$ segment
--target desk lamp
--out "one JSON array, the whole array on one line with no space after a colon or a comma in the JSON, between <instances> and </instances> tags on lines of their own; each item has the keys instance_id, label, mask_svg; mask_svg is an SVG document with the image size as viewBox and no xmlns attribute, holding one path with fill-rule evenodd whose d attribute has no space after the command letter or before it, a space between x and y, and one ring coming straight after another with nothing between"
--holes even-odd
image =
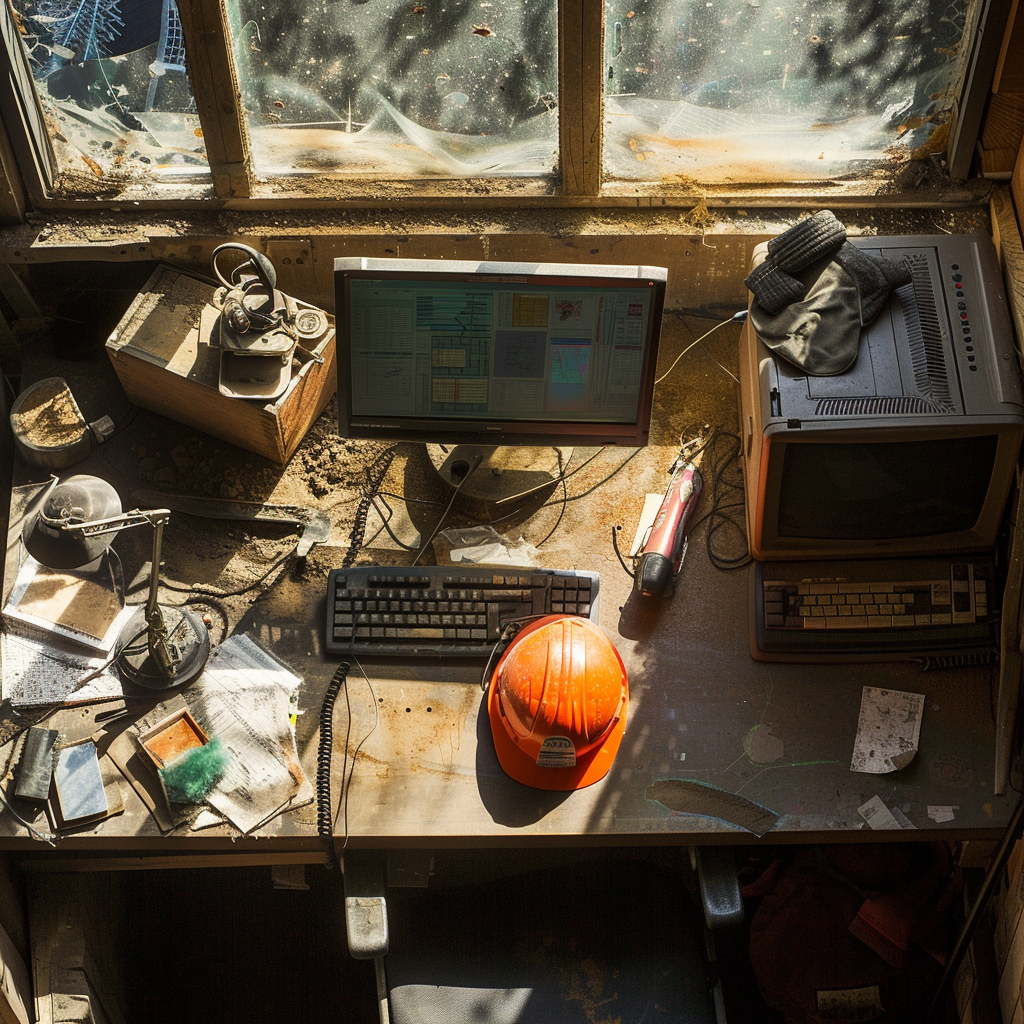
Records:
<instances>
[{"instance_id":1,"label":"desk lamp","mask_svg":"<svg viewBox=\"0 0 1024 1024\"><path fill-rule=\"evenodd\" d=\"M22 533L26 550L41 564L62 571L87 566L104 552L121 529L148 524L154 528L148 601L133 614L121 631L115 648L117 668L125 679L151 689L162 689L189 684L202 672L210 651L209 633L198 614L186 608L162 609L158 601L159 571L163 530L170 517L169 509L123 511L115 488L97 476L77 475L58 483L55 477L39 511L29 518Z\"/></svg>"}]
</instances>

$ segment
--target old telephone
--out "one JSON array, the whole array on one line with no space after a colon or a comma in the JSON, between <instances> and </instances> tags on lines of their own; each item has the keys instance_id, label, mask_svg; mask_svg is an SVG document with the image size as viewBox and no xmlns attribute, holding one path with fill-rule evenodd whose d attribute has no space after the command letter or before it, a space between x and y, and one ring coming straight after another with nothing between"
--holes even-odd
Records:
<instances>
[{"instance_id":1,"label":"old telephone","mask_svg":"<svg viewBox=\"0 0 1024 1024\"><path fill-rule=\"evenodd\" d=\"M295 359L323 362L323 355L314 354L318 344L333 328L326 312L280 291L276 285L276 270L267 256L241 243L229 242L215 247L211 259L211 268L223 287L215 296L220 309L218 326L210 338L220 349L219 392L225 396L251 399L272 400L284 393L291 379ZM229 251L243 254L246 258L225 276L220 267L222 254Z\"/></svg>"}]
</instances>

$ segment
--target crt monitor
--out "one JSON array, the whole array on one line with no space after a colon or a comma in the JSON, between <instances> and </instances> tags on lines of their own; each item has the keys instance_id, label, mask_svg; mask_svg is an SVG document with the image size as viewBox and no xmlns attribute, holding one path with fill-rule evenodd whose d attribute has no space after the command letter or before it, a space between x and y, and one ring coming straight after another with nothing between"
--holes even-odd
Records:
<instances>
[{"instance_id":1,"label":"crt monitor","mask_svg":"<svg viewBox=\"0 0 1024 1024\"><path fill-rule=\"evenodd\" d=\"M335 261L339 432L346 437L452 444L509 445L647 445L667 272L664 267L482 262L416 259L340 258Z\"/></svg>"},{"instance_id":2,"label":"crt monitor","mask_svg":"<svg viewBox=\"0 0 1024 1024\"><path fill-rule=\"evenodd\" d=\"M987 551L994 547L1016 468L1024 423L1024 408L1019 367L998 262L991 240L982 235L851 238L866 252L908 265L914 281L896 290L885 308L861 334L857 360L848 372L832 377L812 377L767 349L747 320L740 340L740 397L748 536L752 555L761 561L934 555Z\"/></svg>"}]
</instances>

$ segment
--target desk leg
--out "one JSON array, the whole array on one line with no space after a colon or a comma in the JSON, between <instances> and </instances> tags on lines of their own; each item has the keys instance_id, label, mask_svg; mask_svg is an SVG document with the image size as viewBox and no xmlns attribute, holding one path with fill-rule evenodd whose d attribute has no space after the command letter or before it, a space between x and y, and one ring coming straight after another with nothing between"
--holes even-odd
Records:
<instances>
[{"instance_id":1,"label":"desk leg","mask_svg":"<svg viewBox=\"0 0 1024 1024\"><path fill-rule=\"evenodd\" d=\"M1000 659L999 681L996 712L996 731L994 793L998 796L1005 794L1012 757L1011 745L1018 702L1022 658L1018 647L1003 644Z\"/></svg>"}]
</instances>

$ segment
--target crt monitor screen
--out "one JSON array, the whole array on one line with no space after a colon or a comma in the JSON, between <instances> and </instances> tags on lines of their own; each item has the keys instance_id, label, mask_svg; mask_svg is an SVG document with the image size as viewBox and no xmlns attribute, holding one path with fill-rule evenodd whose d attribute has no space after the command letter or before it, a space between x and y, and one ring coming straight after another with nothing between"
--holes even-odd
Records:
<instances>
[{"instance_id":1,"label":"crt monitor screen","mask_svg":"<svg viewBox=\"0 0 1024 1024\"><path fill-rule=\"evenodd\" d=\"M899 441L796 443L786 444L779 492L778 535L785 538L816 538L830 541L859 540L866 541L944 535L973 530L984 508L996 458L998 438L994 433L982 435Z\"/></svg>"},{"instance_id":2,"label":"crt monitor screen","mask_svg":"<svg viewBox=\"0 0 1024 1024\"><path fill-rule=\"evenodd\" d=\"M547 264L541 265L420 260L342 259L335 261L339 342L339 429L344 436L488 444L647 444L666 273L662 268Z\"/></svg>"}]
</instances>

